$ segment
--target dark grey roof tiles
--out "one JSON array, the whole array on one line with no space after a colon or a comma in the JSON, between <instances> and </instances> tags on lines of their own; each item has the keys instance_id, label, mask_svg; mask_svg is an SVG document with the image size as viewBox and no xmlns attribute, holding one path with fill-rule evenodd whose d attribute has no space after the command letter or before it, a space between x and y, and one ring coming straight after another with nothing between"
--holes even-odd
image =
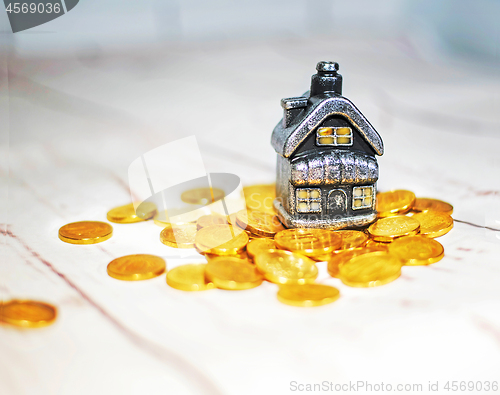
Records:
<instances>
[{"instance_id":1,"label":"dark grey roof tiles","mask_svg":"<svg viewBox=\"0 0 500 395\"><path fill-rule=\"evenodd\" d=\"M271 142L273 147L277 153L285 157L290 157L304 140L314 131L316 127L330 115L340 115L346 118L358 131L378 155L383 155L383 143L380 136L369 122L355 106L352 102L342 96L336 95L327 95L323 96L317 96L309 98L309 104L304 116L299 117L293 121L291 125L287 127L283 127L282 121L278 123L273 132Z\"/></svg>"}]
</instances>

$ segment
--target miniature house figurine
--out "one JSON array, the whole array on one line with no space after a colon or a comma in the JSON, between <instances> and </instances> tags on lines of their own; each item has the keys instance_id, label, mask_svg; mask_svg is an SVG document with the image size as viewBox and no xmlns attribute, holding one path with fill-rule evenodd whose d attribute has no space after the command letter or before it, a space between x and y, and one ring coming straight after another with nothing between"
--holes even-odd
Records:
<instances>
[{"instance_id":1,"label":"miniature house figurine","mask_svg":"<svg viewBox=\"0 0 500 395\"><path fill-rule=\"evenodd\" d=\"M317 74L312 76L311 89L302 96L282 99L281 104L284 110L283 118L275 128L272 135L272 145L277 153L277 174L275 208L281 221L289 228L317 228L336 229L358 227L369 224L376 219L375 203L378 174L378 166L375 155L383 155L383 144L380 136L369 122L354 105L351 101L342 96L342 76L337 73L339 66L336 62L323 62L317 64Z\"/></svg>"}]
</instances>

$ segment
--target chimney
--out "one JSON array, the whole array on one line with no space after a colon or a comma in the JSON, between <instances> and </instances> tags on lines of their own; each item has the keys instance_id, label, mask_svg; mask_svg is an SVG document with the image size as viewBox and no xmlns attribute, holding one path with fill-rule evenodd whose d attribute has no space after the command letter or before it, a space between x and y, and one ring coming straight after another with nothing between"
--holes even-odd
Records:
<instances>
[{"instance_id":1,"label":"chimney","mask_svg":"<svg viewBox=\"0 0 500 395\"><path fill-rule=\"evenodd\" d=\"M342 76L336 72L339 70L339 64L335 62L321 61L316 65L317 73L311 77L311 82L310 97L327 93L331 93L341 95L342 93Z\"/></svg>"},{"instance_id":2,"label":"chimney","mask_svg":"<svg viewBox=\"0 0 500 395\"><path fill-rule=\"evenodd\" d=\"M303 110L307 105L308 97L293 97L291 98L285 98L281 100L281 105L284 111L283 116L283 127L289 127L293 121Z\"/></svg>"}]
</instances>

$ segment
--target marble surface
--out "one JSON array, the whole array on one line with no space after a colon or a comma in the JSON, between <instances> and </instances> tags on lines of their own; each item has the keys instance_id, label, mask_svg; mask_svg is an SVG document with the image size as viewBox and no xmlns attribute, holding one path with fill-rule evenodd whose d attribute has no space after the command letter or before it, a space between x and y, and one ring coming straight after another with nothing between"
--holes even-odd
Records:
<instances>
[{"instance_id":1,"label":"marble surface","mask_svg":"<svg viewBox=\"0 0 500 395\"><path fill-rule=\"evenodd\" d=\"M56 324L40 330L21 330L0 326L0 394L293 394L293 383L302 384L365 382L373 384L422 384L426 394L429 381L439 383L439 394L448 381L500 381L500 190L499 73L484 66L441 58L429 62L407 43L396 41L341 41L316 39L152 48L103 56L79 55L50 59L10 58L8 86L4 85L3 97L8 99L9 156L2 169L10 175L3 213L8 225L3 230L0 290L2 299L31 298L53 303L60 310ZM168 268L204 259L190 252L183 255L159 242L159 227L150 222L127 225L114 224L114 236L102 244L79 246L62 243L56 235L60 225L79 220L105 220L108 209L129 202L127 166L143 153L175 139L196 135L207 171L236 173L246 185L274 182L275 154L269 143L272 129L281 117L280 98L303 94L318 60L338 60L344 80L344 93L367 117L383 138L386 153L379 159L380 171L379 190L402 188L413 190L417 195L442 199L454 205L455 228L438 240L445 246L445 259L427 267L404 267L400 280L375 289L350 288L328 275L324 264L319 264L319 282L339 287L342 297L332 305L308 309L289 307L276 301L277 286L269 283L243 293L218 290L188 294L168 287L164 276L138 283L121 282L106 275L106 266L113 258L137 252L165 256Z\"/></svg>"}]
</instances>

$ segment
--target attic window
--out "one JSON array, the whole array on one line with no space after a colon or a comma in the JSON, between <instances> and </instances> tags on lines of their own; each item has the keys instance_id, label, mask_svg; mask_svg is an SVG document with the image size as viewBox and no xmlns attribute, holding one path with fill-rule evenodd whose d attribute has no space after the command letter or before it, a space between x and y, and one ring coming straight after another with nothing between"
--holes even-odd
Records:
<instances>
[{"instance_id":1,"label":"attic window","mask_svg":"<svg viewBox=\"0 0 500 395\"><path fill-rule=\"evenodd\" d=\"M371 208L373 203L373 186L365 186L361 187L353 187L353 204L352 206L353 210Z\"/></svg>"},{"instance_id":2,"label":"attic window","mask_svg":"<svg viewBox=\"0 0 500 395\"><path fill-rule=\"evenodd\" d=\"M298 188L300 189L296 189L296 200L297 212L301 213L310 212L321 212L321 193L320 189Z\"/></svg>"},{"instance_id":3,"label":"attic window","mask_svg":"<svg viewBox=\"0 0 500 395\"><path fill-rule=\"evenodd\" d=\"M353 135L351 127L322 127L317 130L317 134L316 141L319 146L352 146L353 142Z\"/></svg>"}]
</instances>

